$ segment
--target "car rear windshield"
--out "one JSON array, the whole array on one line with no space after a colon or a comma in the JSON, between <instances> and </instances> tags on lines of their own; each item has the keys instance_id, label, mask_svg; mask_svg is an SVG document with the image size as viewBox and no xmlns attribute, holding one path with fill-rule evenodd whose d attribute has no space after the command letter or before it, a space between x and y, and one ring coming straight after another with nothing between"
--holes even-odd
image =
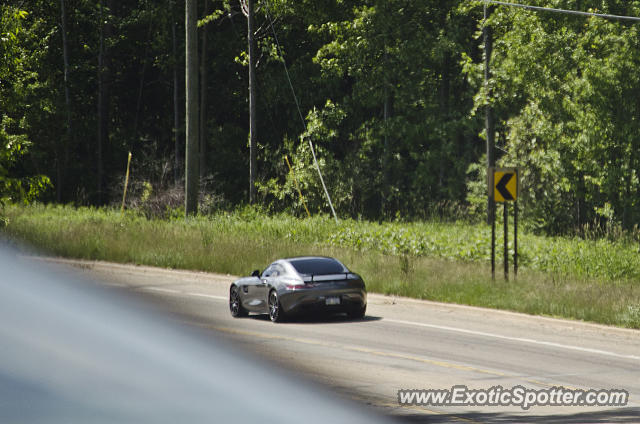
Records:
<instances>
[{"instance_id":1,"label":"car rear windshield","mask_svg":"<svg viewBox=\"0 0 640 424\"><path fill-rule=\"evenodd\" d=\"M300 259L293 259L289 261L299 274L313 275L334 274L344 273L347 272L343 265L335 259L327 258L302 258Z\"/></svg>"}]
</instances>

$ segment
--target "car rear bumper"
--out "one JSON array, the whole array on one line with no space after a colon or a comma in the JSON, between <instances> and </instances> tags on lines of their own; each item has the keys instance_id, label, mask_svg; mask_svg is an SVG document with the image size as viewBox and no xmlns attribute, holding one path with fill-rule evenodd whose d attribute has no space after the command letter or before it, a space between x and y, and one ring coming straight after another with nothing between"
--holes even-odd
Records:
<instances>
[{"instance_id":1,"label":"car rear bumper","mask_svg":"<svg viewBox=\"0 0 640 424\"><path fill-rule=\"evenodd\" d=\"M290 291L280 294L280 302L283 309L287 314L294 314L308 312L320 312L335 313L353 311L363 308L367 302L366 290L356 289L345 289L343 290L308 290ZM339 298L339 304L329 304L328 298Z\"/></svg>"}]
</instances>

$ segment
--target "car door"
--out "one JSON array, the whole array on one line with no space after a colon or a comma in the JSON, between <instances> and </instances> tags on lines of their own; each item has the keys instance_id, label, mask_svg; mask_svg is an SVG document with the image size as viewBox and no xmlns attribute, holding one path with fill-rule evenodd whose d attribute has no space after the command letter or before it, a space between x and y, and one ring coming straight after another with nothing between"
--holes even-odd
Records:
<instances>
[{"instance_id":1,"label":"car door","mask_svg":"<svg viewBox=\"0 0 640 424\"><path fill-rule=\"evenodd\" d=\"M268 297L270 292L272 288L277 288L279 280L285 273L284 267L280 264L274 262L265 272L261 277L261 285L256 288L256 296L261 298L266 311L268 312Z\"/></svg>"},{"instance_id":2,"label":"car door","mask_svg":"<svg viewBox=\"0 0 640 424\"><path fill-rule=\"evenodd\" d=\"M262 280L260 274L256 277L248 278L244 279L241 286L242 294L242 305L248 310L252 312L262 312L262 303L260 299L256 297L259 292L260 291L256 289L262 284ZM265 274L269 268L261 273Z\"/></svg>"},{"instance_id":3,"label":"car door","mask_svg":"<svg viewBox=\"0 0 640 424\"><path fill-rule=\"evenodd\" d=\"M275 264L270 264L261 275L255 282L247 286L247 292L245 295L246 302L245 303L248 309L259 312L264 312L268 310L267 295L268 297L268 282L270 281L271 277L276 271Z\"/></svg>"}]
</instances>

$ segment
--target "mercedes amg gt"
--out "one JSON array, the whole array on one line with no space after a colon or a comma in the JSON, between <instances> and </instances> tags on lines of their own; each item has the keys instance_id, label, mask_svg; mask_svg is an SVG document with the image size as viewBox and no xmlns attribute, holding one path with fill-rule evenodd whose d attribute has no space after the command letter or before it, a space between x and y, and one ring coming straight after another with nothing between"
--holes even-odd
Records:
<instances>
[{"instance_id":1,"label":"mercedes amg gt","mask_svg":"<svg viewBox=\"0 0 640 424\"><path fill-rule=\"evenodd\" d=\"M358 319L365 317L367 296L364 280L357 274L352 272L337 259L328 257L307 256L275 260L262 273L256 269L250 276L238 279L230 286L229 297L230 312L233 317L247 316L249 313L268 314L272 322L279 322L292 315L306 312L345 313L351 318Z\"/></svg>"}]
</instances>

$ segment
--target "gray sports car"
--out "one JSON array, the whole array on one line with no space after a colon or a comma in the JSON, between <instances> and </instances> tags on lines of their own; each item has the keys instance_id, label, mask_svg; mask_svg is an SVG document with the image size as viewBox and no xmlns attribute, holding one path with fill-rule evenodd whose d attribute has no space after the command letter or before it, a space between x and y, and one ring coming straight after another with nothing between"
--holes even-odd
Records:
<instances>
[{"instance_id":1,"label":"gray sports car","mask_svg":"<svg viewBox=\"0 0 640 424\"><path fill-rule=\"evenodd\" d=\"M279 322L293 314L316 311L331 313L346 312L350 318L363 318L366 311L367 298L365 284L360 276L352 272L338 260L330 257L297 257L278 260L269 265L261 274L259 270L254 270L251 276L239 279L231 285L229 303L231 314L235 317L247 316L249 312L269 315L272 322Z\"/></svg>"}]
</instances>

